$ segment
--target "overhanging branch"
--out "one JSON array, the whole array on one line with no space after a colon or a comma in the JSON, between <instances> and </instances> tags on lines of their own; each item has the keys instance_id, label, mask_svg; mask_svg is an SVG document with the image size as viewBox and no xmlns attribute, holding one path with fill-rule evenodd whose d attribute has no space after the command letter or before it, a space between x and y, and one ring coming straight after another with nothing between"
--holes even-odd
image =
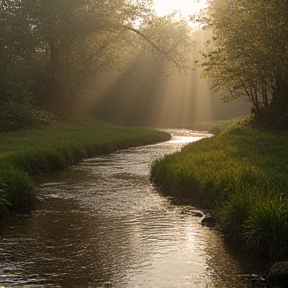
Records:
<instances>
[{"instance_id":1,"label":"overhanging branch","mask_svg":"<svg viewBox=\"0 0 288 288\"><path fill-rule=\"evenodd\" d=\"M143 38L156 50L163 55L169 60L173 62L179 70L180 72L182 69L182 68L180 64L166 51L157 46L156 44L141 32L138 30L129 26L124 26L124 28L133 32L137 34Z\"/></svg>"}]
</instances>

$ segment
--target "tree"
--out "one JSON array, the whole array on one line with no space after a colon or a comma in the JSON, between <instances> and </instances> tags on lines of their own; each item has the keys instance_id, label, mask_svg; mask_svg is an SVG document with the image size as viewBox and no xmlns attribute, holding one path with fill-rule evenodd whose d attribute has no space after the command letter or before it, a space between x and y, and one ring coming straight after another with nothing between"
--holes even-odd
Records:
<instances>
[{"instance_id":1,"label":"tree","mask_svg":"<svg viewBox=\"0 0 288 288\"><path fill-rule=\"evenodd\" d=\"M7 83L4 85L7 91L0 96L6 101L16 94L19 101L27 94L35 104L54 113L61 115L73 113L83 99L89 95L87 88L91 82L108 70L125 71L129 69L129 62L136 50L149 51L155 53L178 66L179 70L185 67L185 61L184 52L189 42L188 29L184 28L184 23L172 23L172 16L159 19L150 8L151 1L100 0L4 0L0 4L1 30L0 49L6 53L0 54L4 59L0 73ZM18 80L18 90L12 93L14 85ZM4 75L7 67L11 67L8 74Z\"/></svg>"},{"instance_id":2,"label":"tree","mask_svg":"<svg viewBox=\"0 0 288 288\"><path fill-rule=\"evenodd\" d=\"M14 0L16 1L3 1L0 5L0 87L1 85L0 101L11 100L11 101L31 97L30 92L33 81L29 77L29 71L32 65L33 59L32 61L34 50L34 41L26 14L21 7L21 1Z\"/></svg>"},{"instance_id":3,"label":"tree","mask_svg":"<svg viewBox=\"0 0 288 288\"><path fill-rule=\"evenodd\" d=\"M149 18L142 25L141 29L128 26L122 37L125 37L125 73L121 71L114 73L107 73L107 80L108 86L103 83L95 83L93 91L97 91L94 96L86 107L95 115L101 119L127 125L153 125L153 119L155 121L163 107L164 98L161 92L164 83L169 76L176 72L183 74L189 71L192 67L191 54L194 47L192 40L191 27L189 27L186 21L174 19L174 15L172 14L167 16L153 19Z\"/></svg>"},{"instance_id":4,"label":"tree","mask_svg":"<svg viewBox=\"0 0 288 288\"><path fill-rule=\"evenodd\" d=\"M252 104L255 117L261 122L275 123L279 126L286 126L288 122L288 76L287 72L288 56L287 52L288 44L288 1L284 0L210 0L206 15L201 20L206 24L205 29L211 30L213 35L207 52L203 53L205 60L203 64L204 75L210 78L212 87L222 91L224 101L229 101L239 97L247 98Z\"/></svg>"},{"instance_id":5,"label":"tree","mask_svg":"<svg viewBox=\"0 0 288 288\"><path fill-rule=\"evenodd\" d=\"M41 39L39 52L47 56L47 68L44 72L43 79L43 90L38 94L42 96L39 100L40 105L48 108L55 113L60 114L67 114L72 113L84 95L83 87L88 85L90 80L103 71L112 67L116 69L121 52L121 40L122 28L124 21L129 22L128 16L131 12L123 0L109 1L97 0L99 1L90 1L82 0L78 1L68 0L56 1L39 0L37 8L33 12L32 16Z\"/></svg>"}]
</instances>

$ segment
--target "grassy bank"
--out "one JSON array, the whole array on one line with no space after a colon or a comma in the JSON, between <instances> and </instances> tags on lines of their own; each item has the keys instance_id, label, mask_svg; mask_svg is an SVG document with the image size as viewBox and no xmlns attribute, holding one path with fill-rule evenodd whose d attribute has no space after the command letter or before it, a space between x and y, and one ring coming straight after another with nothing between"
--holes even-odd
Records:
<instances>
[{"instance_id":1,"label":"grassy bank","mask_svg":"<svg viewBox=\"0 0 288 288\"><path fill-rule=\"evenodd\" d=\"M224 120L219 120L204 122L195 122L188 127L188 129L200 131L206 131L212 134L216 135L220 134L223 130L225 130L229 127L237 123L240 119L241 118L232 118L234 119Z\"/></svg>"},{"instance_id":2,"label":"grassy bank","mask_svg":"<svg viewBox=\"0 0 288 288\"><path fill-rule=\"evenodd\" d=\"M32 204L35 195L34 186L31 175L42 173L52 170L61 169L73 164L84 158L111 152L119 149L149 144L167 140L171 137L164 133L147 129L121 127L90 119L82 119L82 120L66 123L56 123L43 129L33 129L10 132L0 133L0 215L5 214L12 210L26 208Z\"/></svg>"},{"instance_id":3,"label":"grassy bank","mask_svg":"<svg viewBox=\"0 0 288 288\"><path fill-rule=\"evenodd\" d=\"M151 180L160 187L162 191L170 195L189 198L195 204L204 208L210 208L218 219L221 226L228 232L244 242L245 247L254 253L274 260L287 259L288 255L288 201L287 197L288 181L288 133L280 132L274 133L246 127L235 126L230 128L224 133L217 136L199 141L186 146L181 152L166 156L162 159L157 160L153 165L151 172Z\"/></svg>"}]
</instances>

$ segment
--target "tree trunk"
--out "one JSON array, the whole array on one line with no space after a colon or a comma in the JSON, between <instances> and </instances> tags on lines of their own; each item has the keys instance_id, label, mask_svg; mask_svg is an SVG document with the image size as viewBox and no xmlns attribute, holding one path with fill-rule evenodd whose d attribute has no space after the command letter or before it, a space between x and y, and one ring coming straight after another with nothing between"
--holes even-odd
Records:
<instances>
[{"instance_id":1,"label":"tree trunk","mask_svg":"<svg viewBox=\"0 0 288 288\"><path fill-rule=\"evenodd\" d=\"M284 72L282 75L277 75L276 78L276 83L275 88L273 92L273 97L269 106L268 113L268 121L271 122L272 126L278 128L288 128L288 85L287 81L283 76Z\"/></svg>"}]
</instances>

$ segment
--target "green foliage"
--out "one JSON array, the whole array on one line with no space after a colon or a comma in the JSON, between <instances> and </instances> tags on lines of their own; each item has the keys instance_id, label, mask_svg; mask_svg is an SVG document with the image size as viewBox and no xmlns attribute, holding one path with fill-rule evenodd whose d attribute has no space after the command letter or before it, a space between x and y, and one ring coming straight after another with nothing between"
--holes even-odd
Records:
<instances>
[{"instance_id":1,"label":"green foliage","mask_svg":"<svg viewBox=\"0 0 288 288\"><path fill-rule=\"evenodd\" d=\"M254 205L263 198L263 195L258 195L259 191L253 191L256 187L246 187L245 190L239 189L231 193L227 196L227 200L223 203L219 201L219 205L221 208L219 214L220 220L223 227L227 227L233 233L235 233L240 236L243 231L243 224L247 219L250 214L251 210L253 210Z\"/></svg>"},{"instance_id":2,"label":"green foliage","mask_svg":"<svg viewBox=\"0 0 288 288\"><path fill-rule=\"evenodd\" d=\"M1 186L2 194L2 198L0 202L1 210L1 214L7 214L9 210L14 209L26 209L33 204L34 196L35 194L33 182L28 175L19 170L16 169L9 165L6 165L0 169Z\"/></svg>"},{"instance_id":3,"label":"green foliage","mask_svg":"<svg viewBox=\"0 0 288 288\"><path fill-rule=\"evenodd\" d=\"M259 197L258 201L255 201L253 206L248 216L245 220L243 225L244 229L244 238L251 249L258 254L263 254L273 259L286 259L288 254L288 203L287 195L284 196L282 193L272 193L263 197ZM268 246L270 250L266 250Z\"/></svg>"},{"instance_id":4,"label":"green foliage","mask_svg":"<svg viewBox=\"0 0 288 288\"><path fill-rule=\"evenodd\" d=\"M288 257L287 242L287 223L288 218L287 193L288 182L287 178L288 140L287 133L277 132L273 133L238 125L234 125L226 131L217 136L201 140L185 147L181 152L159 159L152 165L151 178L156 185L162 187L161 191L179 197L188 197L193 203L202 207L212 208L222 227L244 241L247 247L256 253L276 259L284 259Z\"/></svg>"},{"instance_id":5,"label":"green foliage","mask_svg":"<svg viewBox=\"0 0 288 288\"><path fill-rule=\"evenodd\" d=\"M36 3L26 0L7 0L0 3L0 19L1 23L0 32L0 84L1 88L0 103L6 105L9 111L12 102L19 104L17 109L21 107L24 100L29 102L33 107L35 105L60 116L74 114L77 110L81 110L82 103L95 92L90 87L108 72L113 71L129 72L131 61L141 53L144 58L147 51L174 63L179 69L186 68L186 57L191 49L186 46L191 43L189 26L184 21L174 21L172 16L158 19L150 7L152 1L142 1L110 0L104 1L94 0L90 1L82 0L41 0ZM23 114L27 114L27 107L23 107ZM136 20L138 29L134 29Z\"/></svg>"},{"instance_id":6,"label":"green foliage","mask_svg":"<svg viewBox=\"0 0 288 288\"><path fill-rule=\"evenodd\" d=\"M52 123L55 117L51 114L40 109L33 107L29 101L8 101L3 103L0 107L0 131L9 131L19 129L44 126Z\"/></svg>"},{"instance_id":7,"label":"green foliage","mask_svg":"<svg viewBox=\"0 0 288 288\"><path fill-rule=\"evenodd\" d=\"M206 29L212 33L212 39L207 42L207 51L203 54L205 59L202 64L204 76L210 77L212 88L221 92L224 101L229 101L241 97L249 100L253 107L252 111L255 116L255 121L281 127L287 127L288 88L288 75L286 69L288 61L287 46L288 40L287 36L288 30L288 10L286 1L243 0L239 1L219 0L209 0L208 4L207 13L202 19Z\"/></svg>"},{"instance_id":8,"label":"green foliage","mask_svg":"<svg viewBox=\"0 0 288 288\"><path fill-rule=\"evenodd\" d=\"M61 158L61 154L57 153L57 151L52 149L40 151L41 149L32 151L30 150L23 152L16 153L8 157L9 161L13 164L13 166L21 169L21 170L29 172L29 174L33 175L49 171L53 169L60 169L66 166L65 160Z\"/></svg>"}]
</instances>

